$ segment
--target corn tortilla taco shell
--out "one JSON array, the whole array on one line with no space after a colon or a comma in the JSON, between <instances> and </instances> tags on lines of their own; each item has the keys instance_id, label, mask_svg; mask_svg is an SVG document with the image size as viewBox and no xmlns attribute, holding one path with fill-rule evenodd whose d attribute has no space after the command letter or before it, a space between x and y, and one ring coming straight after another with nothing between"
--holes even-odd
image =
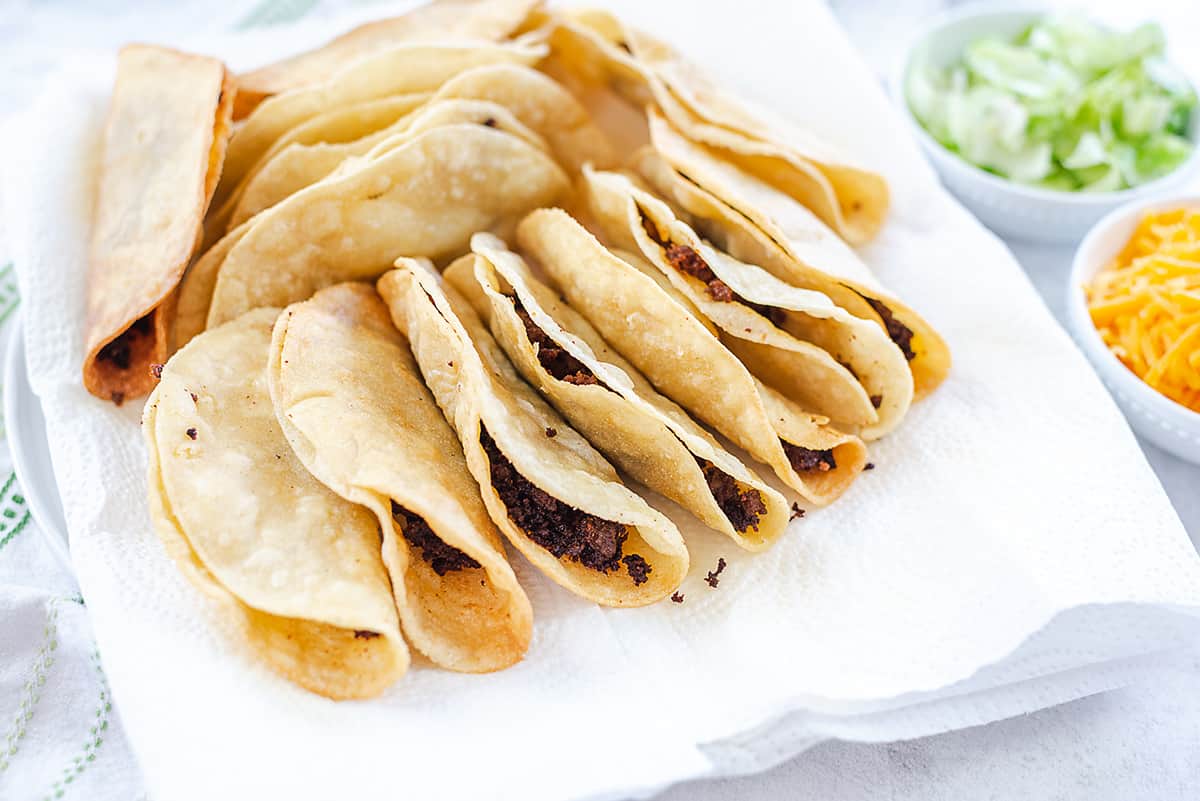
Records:
<instances>
[{"instance_id":1,"label":"corn tortilla taco shell","mask_svg":"<svg viewBox=\"0 0 1200 801\"><path fill-rule=\"evenodd\" d=\"M172 358L144 409L142 429L149 457L149 501L155 530L184 575L214 599L233 633L275 672L313 692L336 699L377 696L404 673L409 664L386 571L380 555L378 522L367 509L339 498L310 475L291 450L275 418L267 387L268 350L278 309L260 309L199 337Z\"/></svg>"},{"instance_id":2,"label":"corn tortilla taco shell","mask_svg":"<svg viewBox=\"0 0 1200 801\"><path fill-rule=\"evenodd\" d=\"M234 92L221 61L147 45L123 47L118 59L117 76L104 135L88 269L83 385L95 396L118 403L148 393L154 384L149 367L166 360L175 291L200 239L202 222L221 172L230 123L230 109Z\"/></svg>"}]
</instances>

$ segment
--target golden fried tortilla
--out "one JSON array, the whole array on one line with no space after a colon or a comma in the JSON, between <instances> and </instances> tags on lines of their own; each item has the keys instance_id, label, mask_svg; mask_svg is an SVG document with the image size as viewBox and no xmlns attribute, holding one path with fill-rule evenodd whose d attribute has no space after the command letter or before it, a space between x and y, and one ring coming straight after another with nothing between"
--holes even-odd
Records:
<instances>
[{"instance_id":1,"label":"golden fried tortilla","mask_svg":"<svg viewBox=\"0 0 1200 801\"><path fill-rule=\"evenodd\" d=\"M566 176L546 153L514 135L480 124L454 124L428 130L374 159L366 158L293 195L242 224L197 261L182 285L174 341L181 345L198 332L259 306L281 306L305 299L320 288L348 280L373 279L387 270L399 253L443 259L466 247L473 232L508 228L526 211L551 202L570 187Z\"/></svg>"},{"instance_id":2,"label":"golden fried tortilla","mask_svg":"<svg viewBox=\"0 0 1200 801\"><path fill-rule=\"evenodd\" d=\"M860 257L809 209L781 191L680 135L665 120L651 113L651 129L655 150L680 175L670 199L693 216L704 234L737 259L760 266L778 278L800 288L821 292L849 313L877 324L903 353L913 376L915 399L931 393L945 378L951 366L951 354L945 341L921 315L881 285Z\"/></svg>"},{"instance_id":3,"label":"golden fried tortilla","mask_svg":"<svg viewBox=\"0 0 1200 801\"><path fill-rule=\"evenodd\" d=\"M539 149L549 152L545 141L521 123L505 108L494 103L476 100L435 100L421 107L394 125L354 141L342 143L293 144L283 149L263 164L243 183L238 202L229 223L234 228L255 215L333 173L346 161L356 156L376 157L427 130L449 124L472 124L483 125L513 134Z\"/></svg>"},{"instance_id":4,"label":"golden fried tortilla","mask_svg":"<svg viewBox=\"0 0 1200 801\"><path fill-rule=\"evenodd\" d=\"M197 338L169 361L143 412L142 428L149 459L148 481L151 518L164 546L188 579L216 600L231 629L275 672L309 690L336 700L377 696L406 671L409 661L380 548L378 520L365 508L343 500L311 476L292 451L276 419L268 391L267 364L277 309L260 309Z\"/></svg>"},{"instance_id":5,"label":"golden fried tortilla","mask_svg":"<svg viewBox=\"0 0 1200 801\"><path fill-rule=\"evenodd\" d=\"M237 187L223 199L219 207L213 207L205 221L205 236L202 250L206 250L236 225L230 222L248 183L276 154L290 146L305 146L321 144L336 144L351 141L391 124L426 102L429 97L428 93L398 94L342 106L317 115L294 127L274 142Z\"/></svg>"},{"instance_id":6,"label":"golden fried tortilla","mask_svg":"<svg viewBox=\"0 0 1200 801\"><path fill-rule=\"evenodd\" d=\"M669 206L622 174L584 170L593 213L607 236L619 246L634 249L721 330L721 340L755 376L807 409L827 417L841 427L876 437L894 428L907 412L913 395L913 379L902 353L874 323L851 315L820 292L793 287L756 265L737 260L704 240Z\"/></svg>"},{"instance_id":7,"label":"golden fried tortilla","mask_svg":"<svg viewBox=\"0 0 1200 801\"><path fill-rule=\"evenodd\" d=\"M471 239L475 258L463 257L447 269L445 279L474 305L519 372L580 432L628 475L684 507L711 528L727 536L746 550L763 550L783 534L789 518L788 502L670 400L656 392L643 376L605 343L596 330L531 272L523 259L493 235L479 234Z\"/></svg>"},{"instance_id":8,"label":"golden fried tortilla","mask_svg":"<svg viewBox=\"0 0 1200 801\"><path fill-rule=\"evenodd\" d=\"M525 557L552 580L576 594L602 605L628 607L653 603L674 592L688 571L689 554L675 525L623 484L612 466L520 378L468 303L443 282L428 261L399 259L397 269L384 275L377 284L397 326L407 335L423 377L462 444L469 467L493 521Z\"/></svg>"},{"instance_id":9,"label":"golden fried tortilla","mask_svg":"<svg viewBox=\"0 0 1200 801\"><path fill-rule=\"evenodd\" d=\"M237 76L239 94L235 109L235 119L241 119L269 96L319 83L365 56L414 42L467 40L502 41L520 27L531 12L541 5L542 0L434 0L403 15L369 22L335 38L323 46Z\"/></svg>"},{"instance_id":10,"label":"golden fried tortilla","mask_svg":"<svg viewBox=\"0 0 1200 801\"><path fill-rule=\"evenodd\" d=\"M661 392L772 468L781 480L814 504L829 504L849 487L866 464L866 448L859 438L828 426L828 419L805 412L782 395L756 379L704 324L643 272L612 253L575 219L559 209L541 209L528 215L518 227L517 240L522 251L531 255L551 278L573 308L579 311L610 345L635 366Z\"/></svg>"},{"instance_id":11,"label":"golden fried tortilla","mask_svg":"<svg viewBox=\"0 0 1200 801\"><path fill-rule=\"evenodd\" d=\"M470 42L452 43L437 42L410 44L368 55L350 64L345 70L324 77L322 81L271 97L258 106L244 121L230 140L225 168L216 195L218 205L223 205L260 160L281 137L315 117L351 105L396 95L432 92L456 74L481 65L499 63L534 64L545 55L545 47L526 42L500 43Z\"/></svg>"},{"instance_id":12,"label":"golden fried tortilla","mask_svg":"<svg viewBox=\"0 0 1200 801\"><path fill-rule=\"evenodd\" d=\"M173 294L197 246L204 217L222 169L234 91L221 61L147 45L130 45L121 50L102 149L89 261L83 383L94 396L117 403L148 393L155 383L149 367L166 360Z\"/></svg>"},{"instance_id":13,"label":"golden fried tortilla","mask_svg":"<svg viewBox=\"0 0 1200 801\"><path fill-rule=\"evenodd\" d=\"M269 365L269 384L277 418L296 455L317 479L342 497L372 510L383 531L382 549L405 636L411 644L440 666L469 673L503 669L522 659L532 634L532 609L505 556L501 539L481 500L458 441L424 383L406 342L390 321L388 309L369 284L345 283L323 289L308 300L285 308L275 326Z\"/></svg>"}]
</instances>

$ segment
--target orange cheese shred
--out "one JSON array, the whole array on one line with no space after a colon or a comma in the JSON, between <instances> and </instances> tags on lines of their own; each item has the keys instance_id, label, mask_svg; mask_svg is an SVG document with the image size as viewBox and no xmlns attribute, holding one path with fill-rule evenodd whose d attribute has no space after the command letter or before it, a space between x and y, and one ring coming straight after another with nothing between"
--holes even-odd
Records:
<instances>
[{"instance_id":1,"label":"orange cheese shred","mask_svg":"<svg viewBox=\"0 0 1200 801\"><path fill-rule=\"evenodd\" d=\"M1084 287L1092 321L1104 342L1123 364L1157 392L1200 413L1200 209L1176 209L1145 214L1121 252Z\"/></svg>"}]
</instances>

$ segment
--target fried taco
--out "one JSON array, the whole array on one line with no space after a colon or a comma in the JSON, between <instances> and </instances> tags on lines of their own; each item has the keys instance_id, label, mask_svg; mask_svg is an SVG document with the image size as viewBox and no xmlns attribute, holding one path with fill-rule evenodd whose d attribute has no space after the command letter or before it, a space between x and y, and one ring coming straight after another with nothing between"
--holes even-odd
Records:
<instances>
[{"instance_id":1,"label":"fried taco","mask_svg":"<svg viewBox=\"0 0 1200 801\"><path fill-rule=\"evenodd\" d=\"M434 91L456 74L481 65L499 63L534 64L545 55L546 47L525 42L489 43L472 42L410 44L364 56L322 81L271 97L258 106L244 121L230 141L224 170L217 192L217 206L221 205L274 143L289 131L318 115L353 104L391 96Z\"/></svg>"},{"instance_id":2,"label":"fried taco","mask_svg":"<svg viewBox=\"0 0 1200 801\"><path fill-rule=\"evenodd\" d=\"M732 258L702 239L671 207L623 174L585 170L587 196L594 218L611 242L639 253L721 331L721 340L754 375L806 409L830 418L836 424L875 438L893 429L907 412L913 396L913 380L903 355L881 328L838 307L825 294L788 285L760 267ZM635 162L647 166L643 157Z\"/></svg>"},{"instance_id":3,"label":"fried taco","mask_svg":"<svg viewBox=\"0 0 1200 801\"><path fill-rule=\"evenodd\" d=\"M586 109L564 88L541 72L519 63L497 63L465 71L448 80L434 95L439 99L461 98L493 101L509 109L517 119L546 139L555 158L571 173L577 172L586 162L599 166L616 164L619 158L607 138L594 123Z\"/></svg>"},{"instance_id":4,"label":"fried taco","mask_svg":"<svg viewBox=\"0 0 1200 801\"><path fill-rule=\"evenodd\" d=\"M270 394L279 423L296 456L316 478L340 496L375 513L382 531L382 549L406 640L440 666L459 671L484 672L508 667L523 658L532 632L532 609L504 554L502 542L483 505L457 439L425 386L405 340L393 326L386 306L369 284L347 283L325 288L308 300L285 308L275 325L268 370Z\"/></svg>"},{"instance_id":5,"label":"fried taco","mask_svg":"<svg viewBox=\"0 0 1200 801\"><path fill-rule=\"evenodd\" d=\"M423 106L383 127L364 128L360 137L303 142L294 140L297 128L275 143L229 200L237 206L227 222L232 228L264 208L332 173L344 160L377 151L387 141L400 141L418 131L449 122L456 111L471 120L510 130L532 131L547 143L546 148L562 166L575 173L585 162L601 166L615 163L616 157L606 138L591 121L586 110L566 90L540 72L521 65L496 64L470 69L450 79ZM504 112L481 111L500 105Z\"/></svg>"},{"instance_id":6,"label":"fried taco","mask_svg":"<svg viewBox=\"0 0 1200 801\"><path fill-rule=\"evenodd\" d=\"M560 209L542 209L529 214L518 227L517 237L521 250L533 256L576 310L660 391L774 470L783 482L814 504L828 504L846 490L866 464L866 448L859 438L830 427L826 418L810 414L752 376L741 363L688 309L674 300L654 280L610 252L588 230Z\"/></svg>"},{"instance_id":7,"label":"fried taco","mask_svg":"<svg viewBox=\"0 0 1200 801\"><path fill-rule=\"evenodd\" d=\"M670 400L660 395L634 367L612 350L583 318L533 275L523 260L494 236L480 233L471 239L474 255L456 261L445 273L447 281L473 304L522 376L548 400L572 425L628 475L683 507L713 529L721 532L748 550L764 550L785 531L789 515L788 503Z\"/></svg>"},{"instance_id":8,"label":"fried taco","mask_svg":"<svg viewBox=\"0 0 1200 801\"><path fill-rule=\"evenodd\" d=\"M655 107L692 140L718 149L723 155L805 204L849 242L862 243L875 235L883 221L890 201L886 180L801 128L760 111L752 113L747 106L721 90L701 71L666 44L626 24L608 12L590 9L551 14L543 24L545 39L550 48L550 71L558 78L561 72L573 78L572 90L583 98L604 130L611 130L601 109L620 109L619 117L629 117L609 95L615 94L637 108Z\"/></svg>"},{"instance_id":9,"label":"fried taco","mask_svg":"<svg viewBox=\"0 0 1200 801\"><path fill-rule=\"evenodd\" d=\"M409 661L379 544L379 524L369 510L340 498L311 476L293 453L275 417L268 391L267 362L277 309L258 309L194 340L167 363L143 413L143 431L149 458L149 502L154 526L167 551L190 580L219 602L221 611L241 639L274 671L311 691L336 699L377 696L406 671Z\"/></svg>"},{"instance_id":10,"label":"fried taco","mask_svg":"<svg viewBox=\"0 0 1200 801\"><path fill-rule=\"evenodd\" d=\"M344 281L375 278L388 269L398 252L440 258L465 250L472 232L510 227L522 213L550 202L570 187L566 176L547 154L514 135L482 125L456 124L430 129L376 159L365 159L293 195L229 233L193 265L181 288L174 340L179 346L207 326L214 326L257 306L282 306L310 297L317 289Z\"/></svg>"},{"instance_id":11,"label":"fried taco","mask_svg":"<svg viewBox=\"0 0 1200 801\"><path fill-rule=\"evenodd\" d=\"M644 106L653 102L647 71L624 49L602 36L581 20L591 12L567 9L540 15L538 32L549 48L549 54L537 67L566 88L584 105L593 121L622 154L630 154L649 142Z\"/></svg>"},{"instance_id":12,"label":"fried taco","mask_svg":"<svg viewBox=\"0 0 1200 801\"><path fill-rule=\"evenodd\" d=\"M338 144L291 145L277 154L245 182L229 224L235 227L264 210L332 174L354 156L376 158L428 130L446 125L463 124L484 125L513 135L544 151L549 150L544 140L521 123L508 109L491 102L458 99L433 101L403 120L404 125L388 138L380 139L372 136L358 142Z\"/></svg>"},{"instance_id":13,"label":"fried taco","mask_svg":"<svg viewBox=\"0 0 1200 801\"><path fill-rule=\"evenodd\" d=\"M951 358L947 344L925 319L881 285L861 259L808 209L778 190L680 136L664 120L652 115L651 126L655 149L678 173L668 198L691 217L696 230L734 257L761 267L782 280L801 288L820 292L853 315L876 322L903 353L913 374L915 397L920 398L938 386L950 370ZM666 189L667 181L658 179L659 188Z\"/></svg>"},{"instance_id":14,"label":"fried taco","mask_svg":"<svg viewBox=\"0 0 1200 801\"><path fill-rule=\"evenodd\" d=\"M520 28L530 14L540 5L542 0L434 0L402 15L373 21L359 26L317 48L237 76L239 96L235 109L235 117L240 120L264 99L273 95L318 84L368 55L417 42L468 41L501 41Z\"/></svg>"},{"instance_id":15,"label":"fried taco","mask_svg":"<svg viewBox=\"0 0 1200 801\"><path fill-rule=\"evenodd\" d=\"M223 64L217 60L143 44L122 48L103 141L88 267L83 384L94 396L117 403L146 394L154 386L149 366L166 361L174 293L198 244L204 217L221 171L230 128L230 113L234 90Z\"/></svg>"},{"instance_id":16,"label":"fried taco","mask_svg":"<svg viewBox=\"0 0 1200 801\"><path fill-rule=\"evenodd\" d=\"M591 58L623 78L617 85L637 99L650 92L654 105L691 140L718 149L722 156L780 189L809 208L850 243L862 243L873 237L883 223L889 204L889 190L884 179L808 131L759 109L755 111L717 86L706 74L667 44L603 11L590 10L565 16L565 27L590 31Z\"/></svg>"},{"instance_id":17,"label":"fried taco","mask_svg":"<svg viewBox=\"0 0 1200 801\"><path fill-rule=\"evenodd\" d=\"M236 225L231 225L230 221L248 185L260 170L269 163L276 154L292 145L301 146L322 144L333 145L355 140L371 132L387 127L427 102L430 93L413 93L396 95L355 103L320 114L289 130L269 148L233 191L225 196L219 208L211 211L205 219L205 250Z\"/></svg>"},{"instance_id":18,"label":"fried taco","mask_svg":"<svg viewBox=\"0 0 1200 801\"><path fill-rule=\"evenodd\" d=\"M400 259L395 270L384 275L377 284L397 326L407 335L423 377L462 444L469 469L478 484L490 516L518 550L552 580L576 594L603 605L624 607L650 604L672 594L688 571L688 553L676 526L623 484L612 466L518 376L467 301L443 283L428 261Z\"/></svg>"}]
</instances>

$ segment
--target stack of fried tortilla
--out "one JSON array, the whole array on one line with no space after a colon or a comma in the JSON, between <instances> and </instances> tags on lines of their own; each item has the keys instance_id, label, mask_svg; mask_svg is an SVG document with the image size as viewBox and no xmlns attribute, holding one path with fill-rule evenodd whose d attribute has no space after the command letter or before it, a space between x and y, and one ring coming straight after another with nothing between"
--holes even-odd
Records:
<instances>
[{"instance_id":1,"label":"stack of fried tortilla","mask_svg":"<svg viewBox=\"0 0 1200 801\"><path fill-rule=\"evenodd\" d=\"M122 50L103 149L90 270L84 385L98 398L119 404L150 392L142 420L149 457L149 498L158 534L177 563L235 621L243 644L292 682L335 699L380 694L409 668L412 648L443 669L486 673L519 662L531 642L534 612L511 564L516 554L565 589L607 607L641 606L672 596L689 573L689 550L674 521L647 500L663 498L750 553L769 549L801 509L833 503L868 467L868 444L900 426L912 402L936 388L949 370L949 349L929 324L876 280L851 248L876 234L889 206L886 182L809 134L747 108L662 42L604 12L545 10L537 0L438 0L409 14L360 27L318 49L243 75L230 75L218 60L139 44Z\"/></svg>"}]
</instances>

